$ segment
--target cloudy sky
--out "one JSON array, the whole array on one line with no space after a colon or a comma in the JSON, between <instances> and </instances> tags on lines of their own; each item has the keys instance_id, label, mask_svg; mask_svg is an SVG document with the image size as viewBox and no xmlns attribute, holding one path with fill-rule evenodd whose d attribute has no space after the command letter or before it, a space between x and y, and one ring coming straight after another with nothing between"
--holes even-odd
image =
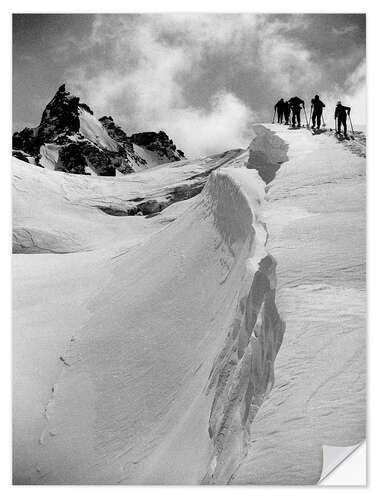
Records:
<instances>
[{"instance_id":1,"label":"cloudy sky","mask_svg":"<svg viewBox=\"0 0 375 500\"><path fill-rule=\"evenodd\" d=\"M192 156L217 152L236 147L246 147L249 141L249 128L252 121L271 121L275 101L280 97L289 98L295 94L308 101L318 92L326 106L326 120L333 115L335 101L339 98L352 107L353 122L366 123L365 15L310 14L305 15L201 14L132 14L108 15L18 14L13 16L13 130L38 125L43 109L61 83L66 83L68 90L76 94L93 109L97 117L108 114L129 133L164 129L178 146Z\"/></svg>"}]
</instances>

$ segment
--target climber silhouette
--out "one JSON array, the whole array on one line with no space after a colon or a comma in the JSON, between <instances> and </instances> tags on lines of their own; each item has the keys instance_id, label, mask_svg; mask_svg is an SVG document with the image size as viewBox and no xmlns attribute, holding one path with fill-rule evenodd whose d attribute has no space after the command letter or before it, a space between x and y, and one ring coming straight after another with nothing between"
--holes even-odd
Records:
<instances>
[{"instance_id":1,"label":"climber silhouette","mask_svg":"<svg viewBox=\"0 0 375 500\"><path fill-rule=\"evenodd\" d=\"M343 126L344 132L345 137L347 138L347 125L346 121L347 119L347 115L350 115L351 108L346 106L342 105L341 101L338 101L335 110L335 122L337 118L337 131L340 135L341 133L341 125Z\"/></svg>"},{"instance_id":2,"label":"climber silhouette","mask_svg":"<svg viewBox=\"0 0 375 500\"><path fill-rule=\"evenodd\" d=\"M274 108L277 112L277 117L278 123L282 123L283 116L285 103L283 98L282 98L275 104Z\"/></svg>"},{"instance_id":3,"label":"climber silhouette","mask_svg":"<svg viewBox=\"0 0 375 500\"><path fill-rule=\"evenodd\" d=\"M301 104L304 109L304 101L298 97L296 96L291 98L290 98L288 102L292 111L292 122L293 128L295 125L297 120L298 127L302 126L301 125L300 114L301 108Z\"/></svg>"},{"instance_id":4,"label":"climber silhouette","mask_svg":"<svg viewBox=\"0 0 375 500\"><path fill-rule=\"evenodd\" d=\"M290 107L288 101L284 101L284 114L285 124L289 124L290 112Z\"/></svg>"},{"instance_id":5,"label":"climber silhouette","mask_svg":"<svg viewBox=\"0 0 375 500\"><path fill-rule=\"evenodd\" d=\"M319 99L319 95L315 95L314 99L311 100L312 112L312 127L315 128L315 124L317 129L320 129L323 109L326 105Z\"/></svg>"}]
</instances>

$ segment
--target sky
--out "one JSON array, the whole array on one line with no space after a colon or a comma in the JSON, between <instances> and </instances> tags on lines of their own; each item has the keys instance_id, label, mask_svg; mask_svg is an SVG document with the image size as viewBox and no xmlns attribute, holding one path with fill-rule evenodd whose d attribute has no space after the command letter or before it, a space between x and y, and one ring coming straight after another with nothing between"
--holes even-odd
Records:
<instances>
[{"instance_id":1,"label":"sky","mask_svg":"<svg viewBox=\"0 0 375 500\"><path fill-rule=\"evenodd\" d=\"M328 125L333 126L334 106L338 98L351 107L354 124L366 124L366 15L356 14L179 14L13 14L13 130L38 125L44 108L62 83L66 83L67 89L89 105L97 117L109 114L129 134L142 131L164 130L189 157L197 156L249 145L251 123L272 121L274 103L281 97L288 98L297 95L306 101L308 115L312 96L318 93L326 105L325 118Z\"/></svg>"}]
</instances>

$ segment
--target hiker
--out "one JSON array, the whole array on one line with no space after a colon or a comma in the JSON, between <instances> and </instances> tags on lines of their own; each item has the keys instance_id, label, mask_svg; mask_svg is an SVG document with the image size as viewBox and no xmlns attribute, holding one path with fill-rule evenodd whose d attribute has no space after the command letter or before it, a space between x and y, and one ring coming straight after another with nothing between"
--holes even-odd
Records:
<instances>
[{"instance_id":1,"label":"hiker","mask_svg":"<svg viewBox=\"0 0 375 500\"><path fill-rule=\"evenodd\" d=\"M290 112L290 107L288 102L286 100L284 103L284 114L285 124L289 124Z\"/></svg>"},{"instance_id":2,"label":"hiker","mask_svg":"<svg viewBox=\"0 0 375 500\"><path fill-rule=\"evenodd\" d=\"M343 125L344 133L344 135L347 139L347 126L346 122L347 118L347 115L350 115L351 108L346 106L342 105L341 101L338 101L336 106L335 113L335 121L337 117L337 130L338 134L341 134L341 125Z\"/></svg>"},{"instance_id":3,"label":"hiker","mask_svg":"<svg viewBox=\"0 0 375 500\"><path fill-rule=\"evenodd\" d=\"M318 131L320 128L323 109L326 105L319 99L319 95L315 95L314 99L311 100L312 111L312 127L315 128L315 124Z\"/></svg>"},{"instance_id":4,"label":"hiker","mask_svg":"<svg viewBox=\"0 0 375 500\"><path fill-rule=\"evenodd\" d=\"M285 103L283 98L282 98L275 104L274 109L276 112L277 110L277 119L278 123L282 123L284 108Z\"/></svg>"},{"instance_id":5,"label":"hiker","mask_svg":"<svg viewBox=\"0 0 375 500\"><path fill-rule=\"evenodd\" d=\"M301 118L300 120L301 103L303 108L304 108L304 101L298 97L296 96L291 98L288 102L292 111L292 122L293 128L295 125L297 120L298 126L299 128L301 125Z\"/></svg>"}]
</instances>

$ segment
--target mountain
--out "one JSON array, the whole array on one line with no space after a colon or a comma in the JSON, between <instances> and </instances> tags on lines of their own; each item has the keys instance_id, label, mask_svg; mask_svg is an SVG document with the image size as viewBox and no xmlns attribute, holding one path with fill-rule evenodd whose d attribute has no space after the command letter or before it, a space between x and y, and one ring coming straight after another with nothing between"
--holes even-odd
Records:
<instances>
[{"instance_id":1,"label":"mountain","mask_svg":"<svg viewBox=\"0 0 375 500\"><path fill-rule=\"evenodd\" d=\"M13 156L26 162L46 168L70 173L108 176L112 176L131 173L168 162L178 161L184 158L184 153L178 149L166 133L162 131L137 133L129 137L121 127L116 124L111 116L104 116L97 119L91 109L87 104L80 102L80 98L69 93L63 84L59 88L53 98L47 105L43 112L40 124L34 128L26 128L13 134Z\"/></svg>"}]
</instances>

